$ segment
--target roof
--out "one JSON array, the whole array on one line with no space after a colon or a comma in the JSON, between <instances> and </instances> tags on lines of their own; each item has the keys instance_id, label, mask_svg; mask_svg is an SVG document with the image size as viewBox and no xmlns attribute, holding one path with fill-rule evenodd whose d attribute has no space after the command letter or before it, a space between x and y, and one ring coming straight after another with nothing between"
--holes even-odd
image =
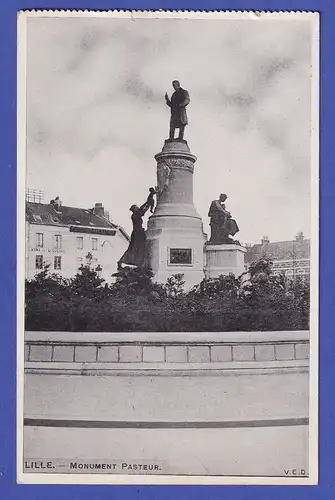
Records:
<instances>
[{"instance_id":1,"label":"roof","mask_svg":"<svg viewBox=\"0 0 335 500\"><path fill-rule=\"evenodd\" d=\"M40 203L26 202L26 220L30 223L57 226L80 226L113 229L118 229L119 227L106 219L93 213L93 209L87 209L64 206L63 205L58 208L51 204L44 204Z\"/></svg>"},{"instance_id":2,"label":"roof","mask_svg":"<svg viewBox=\"0 0 335 500\"><path fill-rule=\"evenodd\" d=\"M256 244L246 250L245 261L247 263L251 263L265 257L267 257L274 261L282 260L305 259L310 259L310 239L303 239L298 241L297 240L274 242L270 242L263 244Z\"/></svg>"}]
</instances>

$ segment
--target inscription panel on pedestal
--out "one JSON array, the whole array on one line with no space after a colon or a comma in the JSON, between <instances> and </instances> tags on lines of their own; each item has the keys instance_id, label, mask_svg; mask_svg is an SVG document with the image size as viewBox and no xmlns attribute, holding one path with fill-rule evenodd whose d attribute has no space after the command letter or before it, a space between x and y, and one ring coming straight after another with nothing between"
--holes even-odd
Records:
<instances>
[{"instance_id":1,"label":"inscription panel on pedestal","mask_svg":"<svg viewBox=\"0 0 335 500\"><path fill-rule=\"evenodd\" d=\"M192 265L192 249L190 248L170 248L169 253L169 259L168 263L172 265Z\"/></svg>"}]
</instances>

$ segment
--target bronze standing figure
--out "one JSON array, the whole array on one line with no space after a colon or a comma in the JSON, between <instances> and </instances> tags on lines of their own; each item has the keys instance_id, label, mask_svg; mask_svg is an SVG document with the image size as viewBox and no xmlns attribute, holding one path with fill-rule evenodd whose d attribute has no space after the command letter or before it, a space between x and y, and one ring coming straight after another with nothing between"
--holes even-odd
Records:
<instances>
[{"instance_id":1,"label":"bronze standing figure","mask_svg":"<svg viewBox=\"0 0 335 500\"><path fill-rule=\"evenodd\" d=\"M166 92L165 97L166 103L171 109L170 130L169 137L172 141L174 139L175 131L176 127L179 131L178 139L182 140L184 136L184 131L185 127L188 123L186 108L190 101L188 90L182 89L178 80L174 80L172 83L173 87L175 90L170 99Z\"/></svg>"}]
</instances>

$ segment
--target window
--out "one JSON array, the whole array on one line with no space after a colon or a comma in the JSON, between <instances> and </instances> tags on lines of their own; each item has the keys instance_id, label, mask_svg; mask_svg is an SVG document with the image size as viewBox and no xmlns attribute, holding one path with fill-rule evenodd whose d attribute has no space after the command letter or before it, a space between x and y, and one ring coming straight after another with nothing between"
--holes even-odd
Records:
<instances>
[{"instance_id":1,"label":"window","mask_svg":"<svg viewBox=\"0 0 335 500\"><path fill-rule=\"evenodd\" d=\"M92 250L97 250L98 248L98 239L96 238L92 238Z\"/></svg>"},{"instance_id":2,"label":"window","mask_svg":"<svg viewBox=\"0 0 335 500\"><path fill-rule=\"evenodd\" d=\"M54 249L60 250L62 247L62 236L60 235L54 235Z\"/></svg>"},{"instance_id":3,"label":"window","mask_svg":"<svg viewBox=\"0 0 335 500\"><path fill-rule=\"evenodd\" d=\"M35 260L35 268L38 269L43 269L43 256L41 255L36 255Z\"/></svg>"},{"instance_id":4,"label":"window","mask_svg":"<svg viewBox=\"0 0 335 500\"><path fill-rule=\"evenodd\" d=\"M54 269L56 270L60 270L61 268L61 256L55 256L54 259Z\"/></svg>"},{"instance_id":5,"label":"window","mask_svg":"<svg viewBox=\"0 0 335 500\"><path fill-rule=\"evenodd\" d=\"M77 248L78 250L82 250L83 248L83 237L77 237Z\"/></svg>"},{"instance_id":6,"label":"window","mask_svg":"<svg viewBox=\"0 0 335 500\"><path fill-rule=\"evenodd\" d=\"M38 248L42 248L43 246L43 233L36 233L36 247Z\"/></svg>"},{"instance_id":7,"label":"window","mask_svg":"<svg viewBox=\"0 0 335 500\"><path fill-rule=\"evenodd\" d=\"M40 215L33 214L33 218L35 222L39 222L42 223L42 219Z\"/></svg>"}]
</instances>

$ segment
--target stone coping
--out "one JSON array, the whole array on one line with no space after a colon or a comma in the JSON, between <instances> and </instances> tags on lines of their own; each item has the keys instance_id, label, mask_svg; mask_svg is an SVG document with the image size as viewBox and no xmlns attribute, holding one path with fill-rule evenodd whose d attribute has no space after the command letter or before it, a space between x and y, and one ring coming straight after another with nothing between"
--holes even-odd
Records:
<instances>
[{"instance_id":1,"label":"stone coping","mask_svg":"<svg viewBox=\"0 0 335 500\"><path fill-rule=\"evenodd\" d=\"M196 156L188 151L184 150L180 150L176 149L166 150L163 148L162 152L156 154L155 157L156 161L158 161L163 158L177 158L190 160L193 164L196 162L197 158ZM180 166L172 166L171 168L176 170L181 169L192 171L190 168L185 167L181 164Z\"/></svg>"},{"instance_id":2,"label":"stone coping","mask_svg":"<svg viewBox=\"0 0 335 500\"><path fill-rule=\"evenodd\" d=\"M234 362L188 363L147 363L143 362L139 363L101 363L87 362L83 363L73 362L25 362L25 374L72 375L124 375L126 376L137 375L185 376L190 374L198 376L210 376L222 374L236 376L237 374L264 375L293 372L291 373L308 373L309 369L309 362L306 358L302 360L270 361L271 362L254 361Z\"/></svg>"},{"instance_id":3,"label":"stone coping","mask_svg":"<svg viewBox=\"0 0 335 500\"><path fill-rule=\"evenodd\" d=\"M228 344L231 345L248 343L252 344L257 343L263 343L267 344L278 343L305 343L309 342L309 331L303 330L297 331L275 331L253 332L122 332L118 333L110 332L77 332L25 331L25 343L34 343L38 342L45 343L89 344L93 343L142 344L193 344L202 345L210 343Z\"/></svg>"},{"instance_id":4,"label":"stone coping","mask_svg":"<svg viewBox=\"0 0 335 500\"><path fill-rule=\"evenodd\" d=\"M204 247L205 251L227 251L238 250L244 253L248 252L247 251L247 248L241 245L237 244L221 244L213 245L215 244L206 243Z\"/></svg>"}]
</instances>

